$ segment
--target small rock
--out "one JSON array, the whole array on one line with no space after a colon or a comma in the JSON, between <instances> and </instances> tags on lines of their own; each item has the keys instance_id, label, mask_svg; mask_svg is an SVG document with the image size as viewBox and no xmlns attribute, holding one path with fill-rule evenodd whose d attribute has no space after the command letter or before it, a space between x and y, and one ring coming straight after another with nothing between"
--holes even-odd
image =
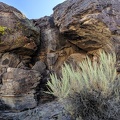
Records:
<instances>
[{"instance_id":1,"label":"small rock","mask_svg":"<svg viewBox=\"0 0 120 120\"><path fill-rule=\"evenodd\" d=\"M32 69L37 71L41 73L40 74L44 73L46 69L46 67L45 63L41 61L37 61L33 67L32 68Z\"/></svg>"},{"instance_id":2,"label":"small rock","mask_svg":"<svg viewBox=\"0 0 120 120\"><path fill-rule=\"evenodd\" d=\"M58 54L54 53L48 53L47 56L47 62L49 66L54 65L57 60L58 56Z\"/></svg>"}]
</instances>

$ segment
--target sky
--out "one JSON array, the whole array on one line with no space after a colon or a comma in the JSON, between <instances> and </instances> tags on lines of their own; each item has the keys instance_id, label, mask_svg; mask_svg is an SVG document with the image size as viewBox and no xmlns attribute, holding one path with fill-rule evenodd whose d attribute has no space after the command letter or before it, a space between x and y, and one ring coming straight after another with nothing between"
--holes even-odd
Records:
<instances>
[{"instance_id":1,"label":"sky","mask_svg":"<svg viewBox=\"0 0 120 120\"><path fill-rule=\"evenodd\" d=\"M66 0L0 0L0 2L3 2L18 9L19 10L28 18L31 19L35 19L43 17L47 15L48 16L50 16L53 12L53 10L52 10L56 5L65 1Z\"/></svg>"}]
</instances>

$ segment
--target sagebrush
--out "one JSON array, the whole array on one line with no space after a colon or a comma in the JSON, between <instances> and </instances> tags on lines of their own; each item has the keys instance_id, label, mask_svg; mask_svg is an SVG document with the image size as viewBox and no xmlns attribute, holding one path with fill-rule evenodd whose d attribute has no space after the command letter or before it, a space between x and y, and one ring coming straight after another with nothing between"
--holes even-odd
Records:
<instances>
[{"instance_id":1,"label":"sagebrush","mask_svg":"<svg viewBox=\"0 0 120 120\"><path fill-rule=\"evenodd\" d=\"M108 120L112 119L117 120L120 118L120 101L119 97L120 85L120 80L117 74L115 66L116 62L116 58L115 53L110 54L103 51L102 51L99 56L97 60L98 61L93 61L88 57L86 57L86 59L80 63L76 69L71 65L69 65L65 63L62 68L62 73L61 77L57 78L59 77L55 74L51 74L51 80L47 84L49 87L49 93L59 98L59 100L63 100L67 99L67 104L65 104L65 107L73 117L78 119L80 118L86 120L97 120L95 119L102 120Z\"/></svg>"}]
</instances>

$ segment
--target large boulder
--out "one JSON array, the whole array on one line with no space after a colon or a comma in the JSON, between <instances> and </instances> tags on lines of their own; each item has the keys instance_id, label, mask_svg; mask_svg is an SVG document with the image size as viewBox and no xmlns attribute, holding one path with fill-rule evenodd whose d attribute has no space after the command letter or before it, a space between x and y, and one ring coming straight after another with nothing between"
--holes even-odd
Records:
<instances>
[{"instance_id":1,"label":"large boulder","mask_svg":"<svg viewBox=\"0 0 120 120\"><path fill-rule=\"evenodd\" d=\"M119 14L120 8L120 2L117 0L111 0L107 1L101 0L68 0L61 4L60 4L54 8L54 14L53 14L55 25L59 27L60 32L63 33L70 42L74 44L80 48L88 52L89 51L95 50L100 48L107 49L109 52L109 48L111 45L112 43L112 49L114 46L113 42L113 37L114 39L116 44L117 44L119 40L120 28L119 29L120 22L119 17L120 19L120 12Z\"/></svg>"},{"instance_id":2,"label":"large boulder","mask_svg":"<svg viewBox=\"0 0 120 120\"><path fill-rule=\"evenodd\" d=\"M53 9L55 13L49 17L44 17L37 20L33 20L34 24L40 28L41 29L40 33L41 33L41 48L39 53L40 59L44 61L47 65L49 69L53 69L57 70L68 58L71 54L78 53L84 53L90 55L96 56L99 52L97 51L103 49L108 52L115 51L117 55L118 61L119 64L119 56L120 58L119 51L120 46L119 43L119 38L120 38L119 34L120 28L119 30L120 20L119 22L120 15L118 11L119 11L120 2L117 0L111 0L107 1L99 0L68 0L58 5Z\"/></svg>"},{"instance_id":3,"label":"large boulder","mask_svg":"<svg viewBox=\"0 0 120 120\"><path fill-rule=\"evenodd\" d=\"M36 53L36 51L38 48L40 43L40 39L39 28L35 27L32 22L25 17L20 11L15 8L4 3L0 2L0 108L4 110L10 108L8 109L20 110L29 109L34 107L37 105L36 88L40 83L40 77L41 77L40 73L34 70L30 70L31 59L32 55Z\"/></svg>"},{"instance_id":4,"label":"large boulder","mask_svg":"<svg viewBox=\"0 0 120 120\"><path fill-rule=\"evenodd\" d=\"M36 92L36 88L40 82L41 75L40 74L40 73L34 70L26 70L18 68L10 68L10 66L7 70L7 72L3 74L2 79L2 86L0 91L1 97L1 98L3 105L5 105L9 106L9 108L17 110L21 110L33 108L37 105L37 96L35 96Z\"/></svg>"},{"instance_id":5,"label":"large boulder","mask_svg":"<svg viewBox=\"0 0 120 120\"><path fill-rule=\"evenodd\" d=\"M108 52L115 51L117 56L117 64L119 69L120 47L120 21L120 1L118 0L111 0L107 1L103 0L68 0L58 5L54 8L54 12L53 16L55 25L59 28L60 33L61 33L65 36L67 40L84 51L86 51L87 54L91 54L95 56L98 52L99 49L103 49Z\"/></svg>"},{"instance_id":6,"label":"large boulder","mask_svg":"<svg viewBox=\"0 0 120 120\"><path fill-rule=\"evenodd\" d=\"M31 21L26 18L21 12L13 7L10 6L4 3L0 2L0 52L12 51L17 52L17 54L27 55L31 55L36 51L39 44L39 32L38 28L34 27L34 26Z\"/></svg>"}]
</instances>

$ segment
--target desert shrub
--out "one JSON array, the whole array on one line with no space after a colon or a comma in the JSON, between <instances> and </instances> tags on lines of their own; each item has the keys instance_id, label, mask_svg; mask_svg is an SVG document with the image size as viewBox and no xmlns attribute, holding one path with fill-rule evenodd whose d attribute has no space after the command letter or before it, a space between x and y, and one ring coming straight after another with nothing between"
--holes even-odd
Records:
<instances>
[{"instance_id":1,"label":"desert shrub","mask_svg":"<svg viewBox=\"0 0 120 120\"><path fill-rule=\"evenodd\" d=\"M80 117L80 119L89 120L118 120L120 117L120 101L119 96L120 84L120 80L117 74L115 66L116 62L116 58L115 53L111 54L108 54L103 51L100 54L98 61L94 61L92 62L88 56L84 61L80 63L76 69L74 69L72 65L69 65L65 63L63 67L62 68L62 74L60 78L58 78L56 74L52 74L51 76L51 80L47 84L49 87L49 93L54 95L54 96L58 97L59 100L63 100L67 99L67 104L65 104L65 108L72 116L78 120Z\"/></svg>"}]
</instances>

